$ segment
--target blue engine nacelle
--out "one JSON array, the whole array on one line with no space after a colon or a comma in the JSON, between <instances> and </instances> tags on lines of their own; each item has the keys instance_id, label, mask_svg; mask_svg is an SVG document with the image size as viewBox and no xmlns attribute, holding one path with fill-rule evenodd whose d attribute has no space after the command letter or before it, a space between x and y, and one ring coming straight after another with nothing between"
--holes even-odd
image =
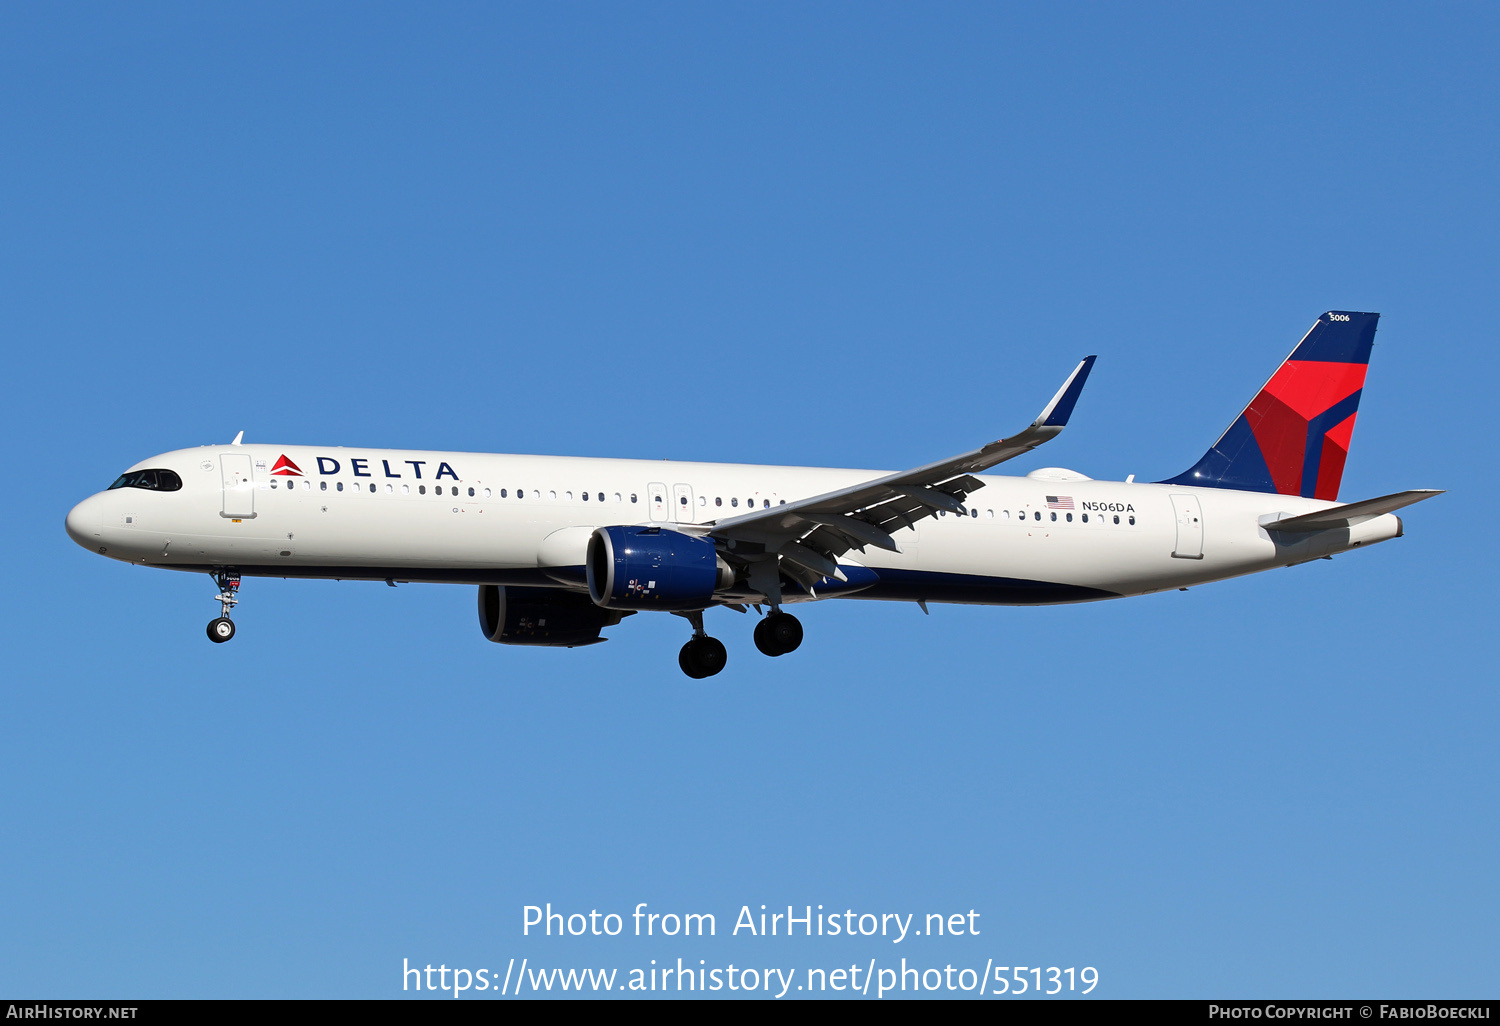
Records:
<instances>
[{"instance_id":1,"label":"blue engine nacelle","mask_svg":"<svg viewBox=\"0 0 1500 1026\"><path fill-rule=\"evenodd\" d=\"M657 527L613 526L596 529L590 538L587 555L587 578L591 599L601 607L624 610L700 610L712 604L715 590L733 585L734 571L720 558L712 541Z\"/></svg>"}]
</instances>

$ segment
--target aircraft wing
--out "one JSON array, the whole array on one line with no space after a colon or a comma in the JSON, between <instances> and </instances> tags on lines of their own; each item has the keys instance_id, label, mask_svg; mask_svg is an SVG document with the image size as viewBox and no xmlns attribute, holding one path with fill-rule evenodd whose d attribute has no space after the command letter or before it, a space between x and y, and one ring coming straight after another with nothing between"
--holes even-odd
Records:
<instances>
[{"instance_id":1,"label":"aircraft wing","mask_svg":"<svg viewBox=\"0 0 1500 1026\"><path fill-rule=\"evenodd\" d=\"M779 571L810 588L825 577L844 579L836 558L853 548L863 551L866 545L900 552L892 533L944 509L965 516L963 501L983 484L971 476L1027 452L1056 436L1065 428L1096 357L1083 359L1037 418L1023 431L954 457L812 497L714 522L706 533L727 546L729 555L751 563L751 584L774 602L779 601Z\"/></svg>"},{"instance_id":2,"label":"aircraft wing","mask_svg":"<svg viewBox=\"0 0 1500 1026\"><path fill-rule=\"evenodd\" d=\"M1423 500L1442 494L1442 490L1409 490L1403 492L1337 506L1324 510L1273 521L1264 525L1267 531L1298 533L1350 527Z\"/></svg>"}]
</instances>

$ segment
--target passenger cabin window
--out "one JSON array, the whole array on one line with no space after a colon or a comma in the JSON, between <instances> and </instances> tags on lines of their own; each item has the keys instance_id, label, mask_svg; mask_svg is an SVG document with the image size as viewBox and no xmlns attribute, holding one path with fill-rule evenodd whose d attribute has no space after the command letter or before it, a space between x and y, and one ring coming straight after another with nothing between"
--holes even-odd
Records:
<instances>
[{"instance_id":1,"label":"passenger cabin window","mask_svg":"<svg viewBox=\"0 0 1500 1026\"><path fill-rule=\"evenodd\" d=\"M110 485L108 490L123 488L139 488L147 490L174 491L182 489L182 480L173 470L161 469L149 469L124 473Z\"/></svg>"}]
</instances>

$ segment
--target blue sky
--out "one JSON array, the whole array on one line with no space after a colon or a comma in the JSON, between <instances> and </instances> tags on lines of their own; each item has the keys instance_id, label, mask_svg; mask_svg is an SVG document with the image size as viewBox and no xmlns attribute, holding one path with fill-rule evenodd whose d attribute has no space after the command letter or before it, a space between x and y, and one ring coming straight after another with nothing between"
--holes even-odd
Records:
<instances>
[{"instance_id":1,"label":"blue sky","mask_svg":"<svg viewBox=\"0 0 1500 1026\"><path fill-rule=\"evenodd\" d=\"M1267 5L1245 13L1178 5L88 5L7 4L0 16L0 321L9 386L1 415L12 454L0 627L7 659L0 699L0 992L40 996L398 996L401 961L504 970L508 958L630 969L653 959L816 967L906 957L919 964L1097 966L1102 996L1492 996L1496 991L1497 801L1492 453L1497 132L1497 11L1488 5ZM1342 498L1431 486L1452 491L1409 512L1405 539L1335 560L1167 595L1073 607L1008 609L832 602L805 610L803 649L772 662L753 651L750 618L710 614L731 665L706 683L679 674L680 620L639 615L585 651L513 651L481 639L471 588L247 580L231 646L207 643L211 582L92 557L62 533L66 509L147 454L232 438L304 443L899 468L967 449L1025 424L1081 355L1100 359L1067 434L1014 468L1065 465L1097 477L1166 478L1193 463L1321 311L1383 313ZM905 943L722 937L742 904L908 913L981 911L981 936ZM522 938L522 905L715 912L722 935L708 942Z\"/></svg>"}]
</instances>

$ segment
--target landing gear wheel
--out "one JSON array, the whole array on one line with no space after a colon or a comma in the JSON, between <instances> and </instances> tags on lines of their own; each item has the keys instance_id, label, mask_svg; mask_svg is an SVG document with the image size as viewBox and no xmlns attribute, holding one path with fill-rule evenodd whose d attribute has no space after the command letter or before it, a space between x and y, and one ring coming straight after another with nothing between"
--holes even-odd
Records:
<instances>
[{"instance_id":1,"label":"landing gear wheel","mask_svg":"<svg viewBox=\"0 0 1500 1026\"><path fill-rule=\"evenodd\" d=\"M227 642L235 635L235 626L233 621L226 617L220 617L210 622L207 627L207 634L210 640L216 643Z\"/></svg>"},{"instance_id":2,"label":"landing gear wheel","mask_svg":"<svg viewBox=\"0 0 1500 1026\"><path fill-rule=\"evenodd\" d=\"M774 611L759 622L754 631L754 639L756 646L763 654L775 657L795 651L800 645L803 639L803 629L798 619L790 614Z\"/></svg>"},{"instance_id":3,"label":"landing gear wheel","mask_svg":"<svg viewBox=\"0 0 1500 1026\"><path fill-rule=\"evenodd\" d=\"M705 635L693 638L682 647L679 656L679 665L686 675L694 679L701 679L715 675L723 669L727 662L727 651L722 643L714 638Z\"/></svg>"}]
</instances>

